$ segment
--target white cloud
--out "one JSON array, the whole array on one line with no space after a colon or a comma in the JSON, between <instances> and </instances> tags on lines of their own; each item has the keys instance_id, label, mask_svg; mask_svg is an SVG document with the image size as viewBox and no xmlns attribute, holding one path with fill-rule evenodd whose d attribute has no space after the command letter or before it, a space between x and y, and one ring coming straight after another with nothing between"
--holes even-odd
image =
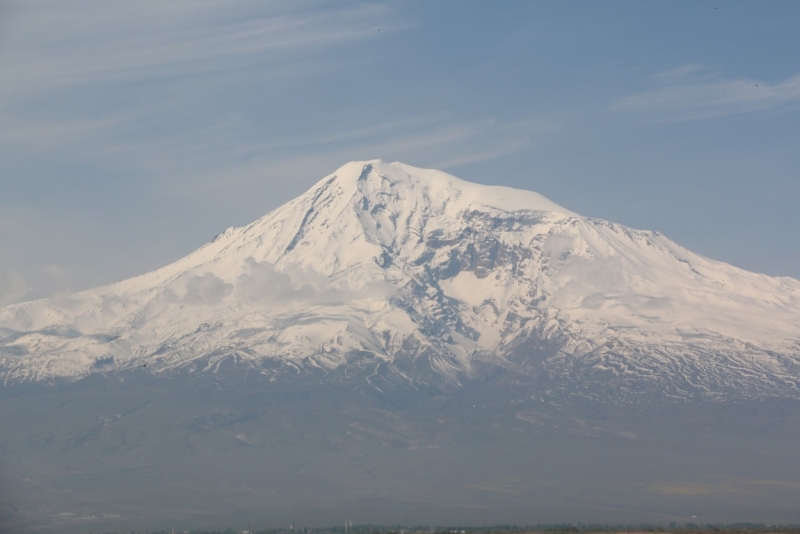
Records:
<instances>
[{"instance_id":1,"label":"white cloud","mask_svg":"<svg viewBox=\"0 0 800 534\"><path fill-rule=\"evenodd\" d=\"M0 305L10 304L17 302L25 296L30 291L30 286L25 276L15 270L5 267L0 266Z\"/></svg>"},{"instance_id":2,"label":"white cloud","mask_svg":"<svg viewBox=\"0 0 800 534\"><path fill-rule=\"evenodd\" d=\"M643 92L617 99L612 104L612 109L645 114L652 120L670 122L697 120L730 115L786 108L800 104L800 73L776 83L770 83L760 80L745 78L727 79L712 75L697 65L689 65L654 76L655 86Z\"/></svg>"},{"instance_id":3,"label":"white cloud","mask_svg":"<svg viewBox=\"0 0 800 534\"><path fill-rule=\"evenodd\" d=\"M346 280L334 280L321 273L300 267L291 267L285 270L279 270L270 262L258 262L251 257L245 260L245 272L227 282L212 272L192 275L184 281L181 277L175 280L149 304L146 314L161 313L165 305L186 304L193 306L215 306L224 302L232 304L262 308L299 302L318 305L337 304L363 299L379 298L388 299L397 289L386 281L358 281L357 286ZM118 306L118 302L113 301L107 304L112 307ZM76 295L64 296L75 299Z\"/></svg>"},{"instance_id":4,"label":"white cloud","mask_svg":"<svg viewBox=\"0 0 800 534\"><path fill-rule=\"evenodd\" d=\"M258 262L251 258L247 259L247 272L238 277L235 283L234 296L238 303L258 305L287 303L298 301L317 304L329 304L346 302L364 298L389 298L397 289L387 282L366 282L357 287L352 287L346 283L334 281L320 273L305 269L295 268L285 271L278 271L275 266L267 262Z\"/></svg>"},{"instance_id":5,"label":"white cloud","mask_svg":"<svg viewBox=\"0 0 800 534\"><path fill-rule=\"evenodd\" d=\"M294 283L288 275L275 269L274 265L267 262L258 262L251 258L247 258L247 271L238 278L236 285L235 297L239 302L260 304L282 302L311 297L314 291L310 286Z\"/></svg>"},{"instance_id":6,"label":"white cloud","mask_svg":"<svg viewBox=\"0 0 800 534\"><path fill-rule=\"evenodd\" d=\"M211 273L206 273L202 275L194 276L187 281L186 286L186 293L183 299L184 302L191 305L214 305L219 303L231 293L233 289L232 285L224 282L223 280Z\"/></svg>"}]
</instances>

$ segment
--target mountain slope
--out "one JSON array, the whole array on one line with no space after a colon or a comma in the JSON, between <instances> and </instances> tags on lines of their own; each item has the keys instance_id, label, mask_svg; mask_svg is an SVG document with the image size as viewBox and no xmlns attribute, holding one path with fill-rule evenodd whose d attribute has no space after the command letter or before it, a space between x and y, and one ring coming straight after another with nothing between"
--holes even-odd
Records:
<instances>
[{"instance_id":1,"label":"mountain slope","mask_svg":"<svg viewBox=\"0 0 800 534\"><path fill-rule=\"evenodd\" d=\"M732 397L797 396L800 371L800 281L754 274L694 254L655 232L638 231L605 221L581 217L532 192L471 184L441 172L376 161L349 163L316 184L308 192L245 227L231 228L184 259L151 273L61 299L31 302L0 308L0 374L5 382L73 380L92 374L141 369L158 374L179 371L198 373L241 369L275 379L346 380L377 388L440 384L453 386L499 374L516 383L535 384L535 392L560 391L591 398L622 398L648 391L676 397Z\"/></svg>"}]
</instances>

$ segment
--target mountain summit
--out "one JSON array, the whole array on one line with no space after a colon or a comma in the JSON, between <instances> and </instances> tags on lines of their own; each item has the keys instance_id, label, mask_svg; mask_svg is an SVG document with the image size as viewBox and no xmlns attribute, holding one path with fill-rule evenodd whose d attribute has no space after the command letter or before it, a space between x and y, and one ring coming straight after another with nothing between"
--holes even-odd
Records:
<instances>
[{"instance_id":1,"label":"mountain summit","mask_svg":"<svg viewBox=\"0 0 800 534\"><path fill-rule=\"evenodd\" d=\"M167 376L171 373L220 373L241 370L275 380L351 381L363 387L384 388L433 386L454 387L489 378L592 398L613 397L619 401L645 393L689 398L800 396L800 281L751 273L689 252L657 232L634 230L611 222L578 216L534 192L469 183L442 172L375 160L348 163L313 186L308 192L245 227L229 229L187 257L151 273L62 298L35 301L0 308L0 377L7 382L76 380L95 373L118 374L136 370Z\"/></svg>"}]
</instances>

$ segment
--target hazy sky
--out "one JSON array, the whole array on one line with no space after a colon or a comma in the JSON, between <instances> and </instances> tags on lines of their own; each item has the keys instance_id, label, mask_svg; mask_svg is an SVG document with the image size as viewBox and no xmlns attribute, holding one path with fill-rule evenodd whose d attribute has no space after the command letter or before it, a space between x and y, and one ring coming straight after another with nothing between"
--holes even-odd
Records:
<instances>
[{"instance_id":1,"label":"hazy sky","mask_svg":"<svg viewBox=\"0 0 800 534\"><path fill-rule=\"evenodd\" d=\"M578 213L661 232L698 253L759 272L800 278L800 2L738 2L727 0L680 2L455 2L229 2L193 0L113 1L0 1L0 304L108 283L156 268L187 254L229 226L245 224L294 197L348 160L379 158L445 170L467 180L531 189Z\"/></svg>"}]
</instances>

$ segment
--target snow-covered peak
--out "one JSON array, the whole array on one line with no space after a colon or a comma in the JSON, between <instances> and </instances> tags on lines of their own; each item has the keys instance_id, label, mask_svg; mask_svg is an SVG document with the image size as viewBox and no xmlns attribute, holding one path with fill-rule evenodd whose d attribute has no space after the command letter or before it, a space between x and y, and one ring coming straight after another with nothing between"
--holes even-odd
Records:
<instances>
[{"instance_id":1,"label":"snow-covered peak","mask_svg":"<svg viewBox=\"0 0 800 534\"><path fill-rule=\"evenodd\" d=\"M434 233L458 233L464 226L466 213L477 211L504 215L515 212L538 212L557 219L576 215L534 192L471 183L437 170L423 169L400 163L386 163L380 160L349 162L319 181L302 195L244 227L228 229L213 241L187 257L148 276L130 280L139 288L158 286L183 273L213 264L216 275L224 279L241 274L246 257L286 269L305 268L331 276L354 269L358 265L374 265L376 258L382 263L387 255L417 256L426 239ZM374 269L367 279L384 276Z\"/></svg>"},{"instance_id":2,"label":"snow-covered peak","mask_svg":"<svg viewBox=\"0 0 800 534\"><path fill-rule=\"evenodd\" d=\"M456 211L476 207L492 208L508 212L528 210L553 212L569 216L577 215L535 192L515 189L501 186L489 186L465 181L449 174L435 169L424 169L398 162L388 163L378 159L363 161L352 161L340 167L337 171L320 181L312 190L325 186L332 179L347 192L370 190L378 194L402 189L407 198L418 197L427 197L433 201L451 205L451 210ZM366 183L366 188L359 184Z\"/></svg>"},{"instance_id":3,"label":"snow-covered peak","mask_svg":"<svg viewBox=\"0 0 800 534\"><path fill-rule=\"evenodd\" d=\"M325 375L341 369L371 377L384 372L405 383L436 382L459 384L489 368L525 376L550 376L558 388L579 381L581 394L613 388L660 388L675 395L768 394L796 395L800 378L800 281L751 273L696 255L657 233L635 230L605 221L581 217L532 192L469 183L442 172L375 160L348 163L315 184L305 193L246 226L229 229L185 258L151 273L56 300L44 300L0 308L0 377L9 380L43 380L146 367L155 374L178 368L211 373L230 360L270 376Z\"/></svg>"}]
</instances>

